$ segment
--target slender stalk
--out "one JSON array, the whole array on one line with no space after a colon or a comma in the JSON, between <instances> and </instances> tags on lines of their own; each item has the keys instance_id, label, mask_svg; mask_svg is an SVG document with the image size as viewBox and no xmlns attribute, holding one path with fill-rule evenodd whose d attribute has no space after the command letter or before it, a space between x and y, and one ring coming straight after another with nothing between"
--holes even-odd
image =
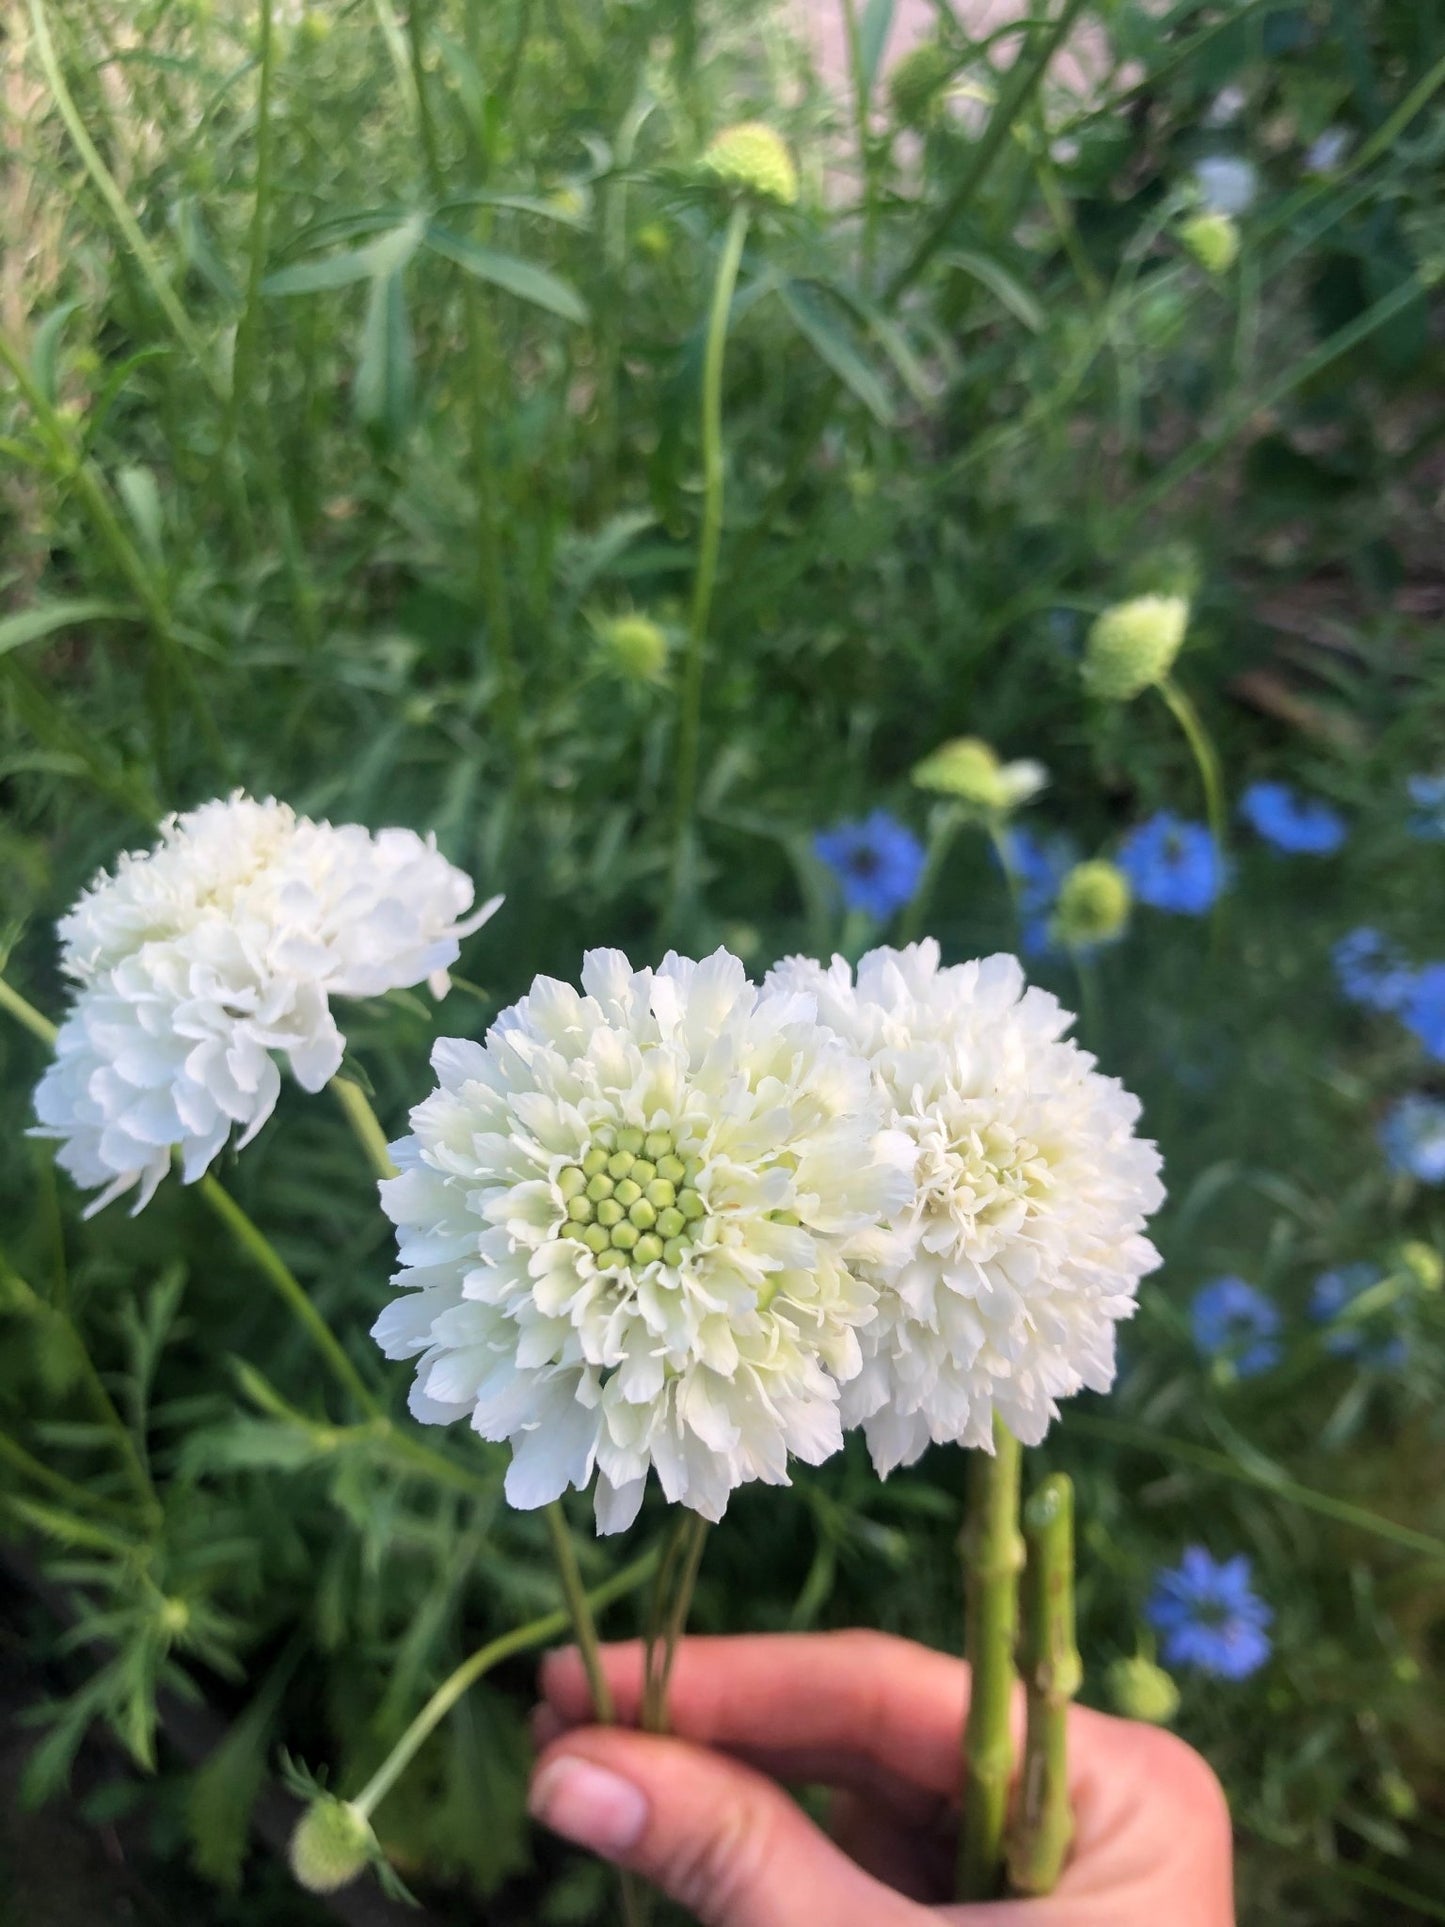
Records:
<instances>
[{"instance_id":1,"label":"slender stalk","mask_svg":"<svg viewBox=\"0 0 1445 1927\"><path fill-rule=\"evenodd\" d=\"M1014 1652L1018 1613L1018 1576L1025 1556L1018 1521L1021 1452L1017 1441L999 1421L994 1422L994 1454L975 1453L970 1479L963 1542L966 1608L965 1653L971 1668L971 1693L965 1731L956 1898L962 1901L984 1901L998 1896L1003 1877L1003 1838L1013 1758L1009 1716L1015 1679Z\"/></svg>"},{"instance_id":2,"label":"slender stalk","mask_svg":"<svg viewBox=\"0 0 1445 1927\"><path fill-rule=\"evenodd\" d=\"M676 1654L689 1613L708 1532L708 1522L695 1513L687 1512L676 1528L668 1559L664 1563L663 1572L677 1574L669 1599L665 1599L661 1625L647 1643L642 1719L643 1730L660 1734L668 1732L667 1695Z\"/></svg>"},{"instance_id":3,"label":"slender stalk","mask_svg":"<svg viewBox=\"0 0 1445 1927\"><path fill-rule=\"evenodd\" d=\"M121 1508L113 1501L74 1483L31 1455L26 1449L4 1432L0 1432L0 1461L58 1498L71 1505L120 1514Z\"/></svg>"},{"instance_id":4,"label":"slender stalk","mask_svg":"<svg viewBox=\"0 0 1445 1927\"><path fill-rule=\"evenodd\" d=\"M1043 80L1048 67L1088 0L1065 0L1059 16L1040 35L1034 51L1022 54L1010 71L988 123L974 147L963 174L942 210L886 289L885 300L890 306L913 285L945 242L959 214L968 206L1021 112Z\"/></svg>"},{"instance_id":5,"label":"slender stalk","mask_svg":"<svg viewBox=\"0 0 1445 1927\"><path fill-rule=\"evenodd\" d=\"M957 804L945 804L931 812L928 838L923 871L913 896L902 912L898 935L900 943L906 944L915 940L922 932L926 915L940 874L965 819L965 812Z\"/></svg>"},{"instance_id":6,"label":"slender stalk","mask_svg":"<svg viewBox=\"0 0 1445 1927\"><path fill-rule=\"evenodd\" d=\"M1227 821L1222 774L1217 753L1207 730L1194 704L1185 691L1170 677L1158 684L1160 695L1178 724L1188 744L1200 776L1218 873L1213 915L1213 931L1216 941L1222 928L1225 901L1224 874L1227 852Z\"/></svg>"},{"instance_id":7,"label":"slender stalk","mask_svg":"<svg viewBox=\"0 0 1445 1927\"><path fill-rule=\"evenodd\" d=\"M1056 1885L1075 1831L1067 1778L1067 1723L1069 1707L1082 1682L1082 1666L1076 1643L1074 1600L1073 1487L1066 1474L1049 1477L1024 1508L1024 1529L1027 1546L1022 1652L1027 1702L1026 1738L1018 1804L1009 1837L1007 1855L1011 1891L1021 1895L1047 1895Z\"/></svg>"},{"instance_id":8,"label":"slender stalk","mask_svg":"<svg viewBox=\"0 0 1445 1927\"><path fill-rule=\"evenodd\" d=\"M397 1170L390 1158L387 1137L364 1090L353 1080L338 1073L331 1081L330 1086L367 1160L378 1179L386 1180L397 1176Z\"/></svg>"},{"instance_id":9,"label":"slender stalk","mask_svg":"<svg viewBox=\"0 0 1445 1927\"><path fill-rule=\"evenodd\" d=\"M608 1725L615 1723L615 1704L602 1665L596 1627L583 1585L569 1526L560 1501L554 1501L545 1508L546 1517L559 1577L586 1674L596 1719L599 1724Z\"/></svg>"},{"instance_id":10,"label":"slender stalk","mask_svg":"<svg viewBox=\"0 0 1445 1927\"><path fill-rule=\"evenodd\" d=\"M105 203L125 243L139 265L153 295L176 336L193 360L218 401L226 403L227 391L196 328L175 295L154 252L89 135L64 78L52 40L44 0L28 0L37 54L58 110L88 175Z\"/></svg>"},{"instance_id":11,"label":"slender stalk","mask_svg":"<svg viewBox=\"0 0 1445 1927\"><path fill-rule=\"evenodd\" d=\"M206 1174L196 1184L200 1195L268 1280L330 1368L337 1381L369 1419L384 1419L382 1408L309 1296L264 1233L213 1176Z\"/></svg>"},{"instance_id":12,"label":"slender stalk","mask_svg":"<svg viewBox=\"0 0 1445 1927\"><path fill-rule=\"evenodd\" d=\"M426 81L424 58L426 25L422 0L409 0L407 12L407 38L411 75L416 98L418 130L428 178L435 190L440 186L441 176L439 146Z\"/></svg>"},{"instance_id":13,"label":"slender stalk","mask_svg":"<svg viewBox=\"0 0 1445 1927\"><path fill-rule=\"evenodd\" d=\"M262 304L261 287L265 272L268 206L274 141L271 114L274 36L271 0L258 0L259 14L256 153L253 206L248 237L247 271L243 310L237 325L233 358L231 387L227 411L228 439L234 436L241 398L249 390L256 359Z\"/></svg>"},{"instance_id":14,"label":"slender stalk","mask_svg":"<svg viewBox=\"0 0 1445 1927\"><path fill-rule=\"evenodd\" d=\"M435 1691L353 1802L368 1818L391 1789L437 1725L477 1681L505 1659L557 1637L573 1623L570 1609L558 1609L508 1632L478 1649ZM581 1599L589 1616L646 1582L657 1560L654 1548Z\"/></svg>"},{"instance_id":15,"label":"slender stalk","mask_svg":"<svg viewBox=\"0 0 1445 1927\"><path fill-rule=\"evenodd\" d=\"M876 223L875 171L869 124L869 89L864 68L857 0L842 0L845 37L853 96L855 126L864 210L859 280L865 292L871 291L875 251Z\"/></svg>"},{"instance_id":16,"label":"slender stalk","mask_svg":"<svg viewBox=\"0 0 1445 1927\"><path fill-rule=\"evenodd\" d=\"M0 977L0 1008L6 1011L33 1035L48 1046L53 1046L58 1033L57 1027L6 981Z\"/></svg>"},{"instance_id":17,"label":"slender stalk","mask_svg":"<svg viewBox=\"0 0 1445 1927\"><path fill-rule=\"evenodd\" d=\"M696 792L706 636L719 559L724 503L724 475L722 441L722 384L728 320L749 225L747 204L739 202L730 215L717 267L706 334L702 382L701 427L704 498L698 561L690 612L678 737L671 873L664 922L674 923L681 900Z\"/></svg>"}]
</instances>

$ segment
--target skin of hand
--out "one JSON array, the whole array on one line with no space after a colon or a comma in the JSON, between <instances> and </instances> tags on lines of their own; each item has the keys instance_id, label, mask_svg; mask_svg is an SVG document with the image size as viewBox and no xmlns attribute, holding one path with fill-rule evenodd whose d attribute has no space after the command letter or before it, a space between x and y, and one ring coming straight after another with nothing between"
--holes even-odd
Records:
<instances>
[{"instance_id":1,"label":"skin of hand","mask_svg":"<svg viewBox=\"0 0 1445 1927\"><path fill-rule=\"evenodd\" d=\"M669 1695L670 1737L627 1730L642 1701L642 1648L636 1643L602 1649L620 1726L596 1727L580 1657L570 1648L545 1659L533 1732L539 1749L529 1802L533 1817L568 1839L654 1883L709 1927L1016 1927L1233 1927L1231 1827L1224 1795L1210 1768L1187 1744L1165 1731L1074 1707L1069 1726L1070 1781L1077 1828L1072 1852L1056 1892L1047 1898L949 1906L962 1732L969 1691L968 1668L945 1655L884 1634L848 1633L687 1639L678 1650ZM778 1782L834 1788L832 1838L815 1825Z\"/></svg>"}]
</instances>

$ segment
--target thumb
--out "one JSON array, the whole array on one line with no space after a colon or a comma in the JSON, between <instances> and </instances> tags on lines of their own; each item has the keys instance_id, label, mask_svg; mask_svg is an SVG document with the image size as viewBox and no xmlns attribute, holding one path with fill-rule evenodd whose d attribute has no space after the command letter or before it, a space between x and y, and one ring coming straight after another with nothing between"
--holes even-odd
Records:
<instances>
[{"instance_id":1,"label":"thumb","mask_svg":"<svg viewBox=\"0 0 1445 1927\"><path fill-rule=\"evenodd\" d=\"M571 1733L544 1753L534 1774L528 1807L535 1818L575 1843L647 1878L709 1927L799 1927L799 1923L825 1921L832 1927L918 1927L923 1913L850 1862L774 1782L733 1760L677 1740L612 1729L592 1728Z\"/></svg>"}]
</instances>

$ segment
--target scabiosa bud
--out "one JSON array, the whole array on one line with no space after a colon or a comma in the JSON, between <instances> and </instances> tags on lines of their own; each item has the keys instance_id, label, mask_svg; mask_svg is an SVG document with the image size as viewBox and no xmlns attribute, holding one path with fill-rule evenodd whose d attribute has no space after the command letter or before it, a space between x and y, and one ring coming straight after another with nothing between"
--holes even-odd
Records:
<instances>
[{"instance_id":1,"label":"scabiosa bud","mask_svg":"<svg viewBox=\"0 0 1445 1927\"><path fill-rule=\"evenodd\" d=\"M1114 941L1124 932L1133 900L1128 879L1115 865L1101 858L1080 863L1066 874L1060 889L1053 920L1053 932L1059 942L1069 948L1082 949Z\"/></svg>"},{"instance_id":2,"label":"scabiosa bud","mask_svg":"<svg viewBox=\"0 0 1445 1927\"><path fill-rule=\"evenodd\" d=\"M666 632L646 614L626 613L599 619L594 624L609 665L630 681L654 683L662 679L668 652Z\"/></svg>"},{"instance_id":3,"label":"scabiosa bud","mask_svg":"<svg viewBox=\"0 0 1445 1927\"><path fill-rule=\"evenodd\" d=\"M1420 1240L1407 1240L1398 1247L1395 1256L1398 1268L1407 1274L1422 1293L1432 1294L1440 1292L1445 1285L1445 1258L1432 1246Z\"/></svg>"},{"instance_id":4,"label":"scabiosa bud","mask_svg":"<svg viewBox=\"0 0 1445 1927\"><path fill-rule=\"evenodd\" d=\"M367 1817L356 1804L326 1794L318 1794L294 1829L288 1851L289 1864L298 1883L310 1892L324 1894L336 1892L357 1877L377 1853L374 1837Z\"/></svg>"},{"instance_id":5,"label":"scabiosa bud","mask_svg":"<svg viewBox=\"0 0 1445 1927\"><path fill-rule=\"evenodd\" d=\"M1092 694L1108 700L1127 701L1167 678L1183 642L1189 619L1189 603L1181 596L1145 595L1108 607L1094 622L1087 638L1083 671L1085 683Z\"/></svg>"},{"instance_id":6,"label":"scabiosa bud","mask_svg":"<svg viewBox=\"0 0 1445 1927\"><path fill-rule=\"evenodd\" d=\"M889 75L888 90L895 116L900 125L921 132L935 119L940 97L955 68L955 58L949 50L937 41L928 40L919 44L897 62Z\"/></svg>"},{"instance_id":7,"label":"scabiosa bud","mask_svg":"<svg viewBox=\"0 0 1445 1927\"><path fill-rule=\"evenodd\" d=\"M1159 1665L1142 1655L1116 1660L1106 1671L1106 1685L1111 1701L1119 1713L1126 1718L1158 1725L1168 1724L1174 1717L1180 1705L1180 1691L1173 1677Z\"/></svg>"},{"instance_id":8,"label":"scabiosa bud","mask_svg":"<svg viewBox=\"0 0 1445 1927\"><path fill-rule=\"evenodd\" d=\"M988 743L976 737L961 737L940 746L914 766L911 779L919 788L956 797L984 811L1006 813L1035 796L1048 783L1044 765L1028 759L1004 764Z\"/></svg>"},{"instance_id":9,"label":"scabiosa bud","mask_svg":"<svg viewBox=\"0 0 1445 1927\"><path fill-rule=\"evenodd\" d=\"M705 167L732 190L789 207L798 199L798 181L795 165L782 139L771 127L759 122L743 122L723 130L711 142L703 158Z\"/></svg>"},{"instance_id":10,"label":"scabiosa bud","mask_svg":"<svg viewBox=\"0 0 1445 1927\"><path fill-rule=\"evenodd\" d=\"M1198 264L1211 275L1218 277L1227 273L1238 257L1240 246L1239 231L1234 221L1228 214L1207 209L1191 216L1182 222L1178 231L1181 243Z\"/></svg>"}]
</instances>

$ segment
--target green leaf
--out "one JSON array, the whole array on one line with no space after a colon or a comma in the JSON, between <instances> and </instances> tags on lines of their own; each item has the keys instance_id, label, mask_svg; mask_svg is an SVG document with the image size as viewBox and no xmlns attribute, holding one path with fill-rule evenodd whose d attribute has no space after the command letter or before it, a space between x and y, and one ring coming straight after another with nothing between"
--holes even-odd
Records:
<instances>
[{"instance_id":1,"label":"green leaf","mask_svg":"<svg viewBox=\"0 0 1445 1927\"><path fill-rule=\"evenodd\" d=\"M474 242L435 222L426 229L426 245L469 273L559 317L580 324L588 320L588 308L573 288L554 274L517 256Z\"/></svg>"},{"instance_id":2,"label":"green leaf","mask_svg":"<svg viewBox=\"0 0 1445 1927\"><path fill-rule=\"evenodd\" d=\"M955 269L970 276L994 294L997 300L1025 326L1035 333L1042 332L1047 322L1043 310L1033 295L993 257L974 250L955 249L940 257L941 264Z\"/></svg>"},{"instance_id":3,"label":"green leaf","mask_svg":"<svg viewBox=\"0 0 1445 1927\"><path fill-rule=\"evenodd\" d=\"M414 388L413 340L405 300L405 291L400 273L393 273L374 281L369 295L354 389L354 403L357 417L392 444L400 440L409 422Z\"/></svg>"},{"instance_id":4,"label":"green leaf","mask_svg":"<svg viewBox=\"0 0 1445 1927\"><path fill-rule=\"evenodd\" d=\"M93 599L79 598L38 605L0 620L0 656L33 641L40 640L60 630L98 619L135 620L134 613L120 605Z\"/></svg>"},{"instance_id":5,"label":"green leaf","mask_svg":"<svg viewBox=\"0 0 1445 1927\"><path fill-rule=\"evenodd\" d=\"M859 27L859 47L865 105L871 97L894 17L895 0L868 0Z\"/></svg>"},{"instance_id":6,"label":"green leaf","mask_svg":"<svg viewBox=\"0 0 1445 1927\"><path fill-rule=\"evenodd\" d=\"M864 360L850 340L804 291L800 283L788 282L779 287L780 299L799 330L818 355L882 426L891 426L894 417L891 402L880 378Z\"/></svg>"},{"instance_id":7,"label":"green leaf","mask_svg":"<svg viewBox=\"0 0 1445 1927\"><path fill-rule=\"evenodd\" d=\"M192 1845L192 1863L198 1873L230 1892L237 1888L247 1847L250 1816L266 1778L266 1750L281 1695L296 1665L297 1652L283 1655L266 1682L197 1771L190 1785L186 1819Z\"/></svg>"},{"instance_id":8,"label":"green leaf","mask_svg":"<svg viewBox=\"0 0 1445 1927\"><path fill-rule=\"evenodd\" d=\"M290 295L335 289L362 280L381 280L399 274L411 259L426 232L426 215L417 212L364 247L301 263L270 276L262 284L263 292L272 295Z\"/></svg>"},{"instance_id":9,"label":"green leaf","mask_svg":"<svg viewBox=\"0 0 1445 1927\"><path fill-rule=\"evenodd\" d=\"M81 304L72 299L57 306L35 329L31 349L31 368L37 384L46 400L53 405L57 402L57 362L60 335L68 318Z\"/></svg>"},{"instance_id":10,"label":"green leaf","mask_svg":"<svg viewBox=\"0 0 1445 1927\"><path fill-rule=\"evenodd\" d=\"M164 523L159 490L153 471L141 464L121 469L116 478L116 484L143 549L150 560L162 570L165 566Z\"/></svg>"}]
</instances>

